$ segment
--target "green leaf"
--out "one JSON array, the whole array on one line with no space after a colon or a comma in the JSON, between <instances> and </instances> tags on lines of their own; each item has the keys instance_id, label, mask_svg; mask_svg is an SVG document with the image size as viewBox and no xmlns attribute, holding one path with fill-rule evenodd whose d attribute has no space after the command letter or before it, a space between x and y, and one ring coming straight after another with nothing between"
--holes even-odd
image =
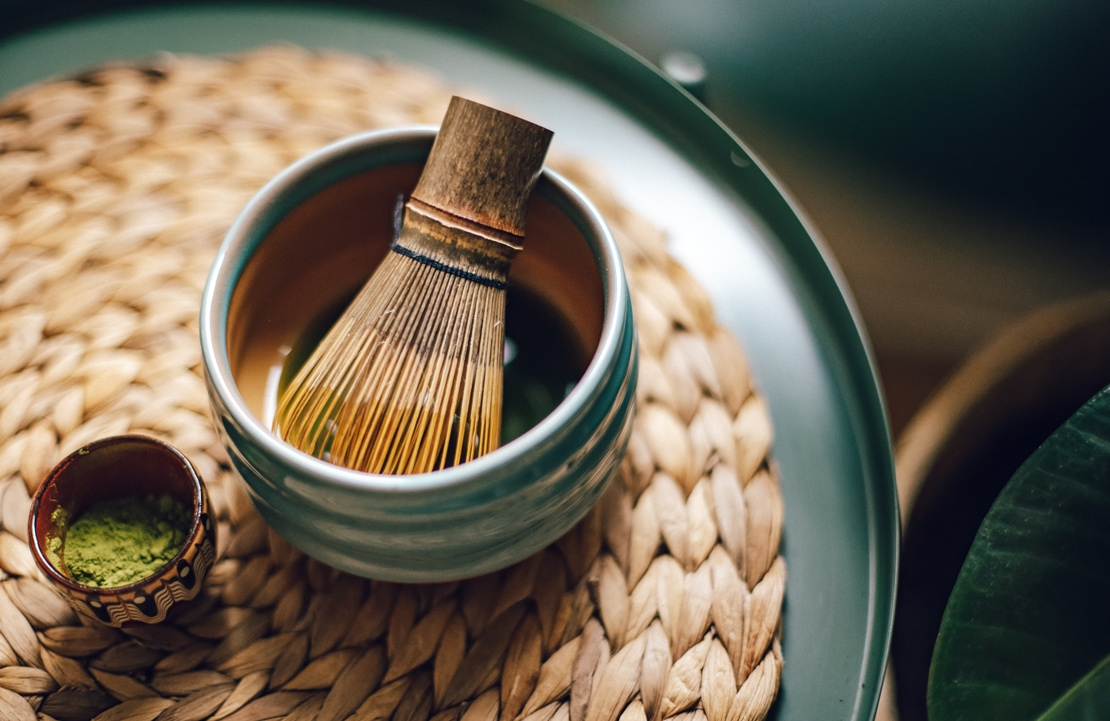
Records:
<instances>
[{"instance_id":1,"label":"green leaf","mask_svg":"<svg viewBox=\"0 0 1110 721\"><path fill-rule=\"evenodd\" d=\"M934 651L928 690L929 717L934 721L952 721L993 718L1020 721L1036 719L1090 674L1096 690L1105 672L1091 674L1110 653L1110 388L1102 390L1048 439L1016 472L985 517L949 598Z\"/></svg>"},{"instance_id":2,"label":"green leaf","mask_svg":"<svg viewBox=\"0 0 1110 721\"><path fill-rule=\"evenodd\" d=\"M1110 654L1100 664L1048 710L1038 721L1104 721L1110 708Z\"/></svg>"}]
</instances>

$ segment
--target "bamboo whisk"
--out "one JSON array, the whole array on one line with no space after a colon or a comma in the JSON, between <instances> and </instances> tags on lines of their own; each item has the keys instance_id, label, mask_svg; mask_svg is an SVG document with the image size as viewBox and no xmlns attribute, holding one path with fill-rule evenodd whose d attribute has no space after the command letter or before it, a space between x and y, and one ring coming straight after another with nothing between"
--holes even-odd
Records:
<instances>
[{"instance_id":1,"label":"bamboo whisk","mask_svg":"<svg viewBox=\"0 0 1110 721\"><path fill-rule=\"evenodd\" d=\"M278 399L274 428L290 444L338 465L373 473L402 474L433 471L474 459L498 447L501 423L505 296L510 263L522 247L526 206L541 169L553 133L529 122L457 96L452 99L421 176L404 208L401 228L388 254Z\"/></svg>"}]
</instances>

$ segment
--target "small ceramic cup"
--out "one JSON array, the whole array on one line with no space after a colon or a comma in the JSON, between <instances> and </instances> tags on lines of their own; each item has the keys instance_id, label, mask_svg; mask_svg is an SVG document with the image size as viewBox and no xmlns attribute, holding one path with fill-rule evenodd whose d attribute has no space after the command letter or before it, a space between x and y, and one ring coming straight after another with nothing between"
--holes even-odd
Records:
<instances>
[{"instance_id":1,"label":"small ceramic cup","mask_svg":"<svg viewBox=\"0 0 1110 721\"><path fill-rule=\"evenodd\" d=\"M216 422L234 468L245 481L257 508L270 526L308 554L343 571L388 581L425 582L464 578L499 569L538 551L566 532L596 504L618 467L629 438L634 406L637 354L629 291L615 240L595 207L575 187L550 169L543 170L528 210L523 250L510 267L508 304L512 307L514 287L528 291L569 329L567 345L552 352L581 355L581 373L554 408L523 433L476 460L431 473L397 476L363 473L328 463L288 445L271 431L273 408L285 360L325 310L340 305L361 286L390 247L397 199L412 191L435 138L436 129L423 127L371 132L345 139L296 162L268 184L249 203L227 235L210 272L202 303L200 329L203 363Z\"/></svg>"},{"instance_id":2,"label":"small ceramic cup","mask_svg":"<svg viewBox=\"0 0 1110 721\"><path fill-rule=\"evenodd\" d=\"M157 623L164 620L173 607L196 597L215 558L216 530L204 484L187 457L161 440L137 434L104 438L76 450L55 466L42 482L33 500L29 518L29 541L33 556L44 574L82 616L116 627L134 623ZM96 502L167 493L185 506L190 518L180 550L170 561L145 578L125 585L104 587L86 585L74 580L65 563L66 535L70 524Z\"/></svg>"}]
</instances>

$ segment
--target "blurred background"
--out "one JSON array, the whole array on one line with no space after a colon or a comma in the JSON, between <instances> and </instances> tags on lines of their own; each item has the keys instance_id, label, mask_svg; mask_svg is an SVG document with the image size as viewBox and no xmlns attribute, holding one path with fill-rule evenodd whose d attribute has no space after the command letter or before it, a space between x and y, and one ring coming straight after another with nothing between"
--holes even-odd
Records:
<instances>
[{"instance_id":1,"label":"blurred background","mask_svg":"<svg viewBox=\"0 0 1110 721\"><path fill-rule=\"evenodd\" d=\"M756 155L807 217L841 268L874 350L896 447L913 418L969 359L1001 337L1012 340L1030 328L1051 340L1045 321L1068 328L1067 302L1110 290L1110 42L1110 4L1102 0L944 0L910 3L891 0L535 0L605 34L683 82ZM895 660L917 672L917 683L900 687L900 721L924 719L923 683L939 613L977 523L974 513L953 533L952 498L938 491L928 501L936 509L932 529L949 542L950 565L939 571L924 568L940 555L935 537L911 533L903 547L898 619L910 618L903 600L933 594L919 628L895 629ZM963 433L969 444L993 437L995 442L1037 444L1091 390L1085 385L1039 424L999 423L981 433ZM1072 342L1069 353L1086 355L1083 381L1107 383L1110 365L1103 362L1110 335L1110 302L1103 301L1081 342ZM46 19L51 9L89 13L99 2L0 0L0 36L19 30L12 18ZM1012 469L986 451L968 474L998 476L976 502L984 510ZM1062 353L1034 370L1079 369ZM1025 412L1038 414L1039 394L1027 393ZM1041 396L1064 393L1040 376ZM1016 463L1028 454L1024 445L1005 463ZM952 482L958 500L967 505L968 493ZM894 718L889 699L879 718Z\"/></svg>"},{"instance_id":2,"label":"blurred background","mask_svg":"<svg viewBox=\"0 0 1110 721\"><path fill-rule=\"evenodd\" d=\"M835 256L857 302L877 358L895 437L931 391L972 351L1009 324L1043 306L1110 286L1110 50L1110 5L1100 0L940 0L922 4L883 0L541 0L600 31L691 84L709 108L762 160L804 211Z\"/></svg>"}]
</instances>

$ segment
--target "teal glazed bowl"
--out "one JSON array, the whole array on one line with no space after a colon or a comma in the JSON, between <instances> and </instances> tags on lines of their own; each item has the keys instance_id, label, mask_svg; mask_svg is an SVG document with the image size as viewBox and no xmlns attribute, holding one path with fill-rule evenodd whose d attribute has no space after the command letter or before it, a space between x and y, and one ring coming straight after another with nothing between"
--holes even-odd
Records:
<instances>
[{"instance_id":1,"label":"teal glazed bowl","mask_svg":"<svg viewBox=\"0 0 1110 721\"><path fill-rule=\"evenodd\" d=\"M476 460L436 472L393 476L358 472L320 460L289 445L271 431L276 395L287 357L305 351L303 338L327 326L321 318L334 317L389 249L397 200L412 190L435 137L434 127L369 132L337 142L298 161L268 183L248 204L226 236L212 267L201 302L200 335L206 380L217 426L235 469L267 524L304 552L338 569L370 578L408 582L448 581L497 570L536 552L564 534L596 504L618 468L631 431L637 370L637 352L629 291L615 240L595 207L572 185L550 169L544 169L529 207L524 249L512 265L508 303L513 308L515 288L535 299L567 331L565 352L580 359L576 380L549 412L496 450Z\"/></svg>"}]
</instances>

